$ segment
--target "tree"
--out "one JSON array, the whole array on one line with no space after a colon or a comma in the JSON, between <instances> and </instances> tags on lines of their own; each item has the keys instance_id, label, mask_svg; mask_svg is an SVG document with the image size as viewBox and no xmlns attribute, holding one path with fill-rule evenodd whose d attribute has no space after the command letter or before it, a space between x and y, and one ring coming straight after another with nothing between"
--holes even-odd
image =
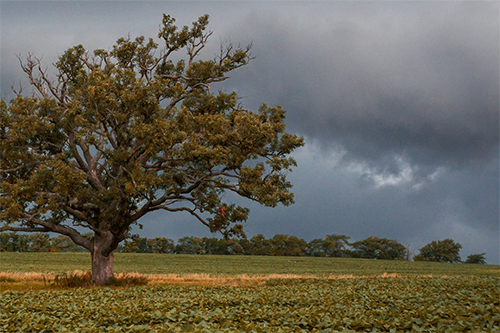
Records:
<instances>
[{"instance_id":1,"label":"tree","mask_svg":"<svg viewBox=\"0 0 500 333\"><path fill-rule=\"evenodd\" d=\"M21 65L36 93L33 97L23 97L20 90L11 102L0 100L0 219L3 230L33 232L53 232L68 236L76 243L91 252L93 281L98 285L105 284L113 275L113 253L132 226L148 213L159 210L189 213L213 232L220 232L226 237L243 234L242 223L247 220L249 209L222 200L224 192L230 192L268 206L293 204L291 185L285 176L296 164L289 154L303 143L303 139L285 132L285 111L279 106L262 105L257 111L247 110L242 106L236 93L228 91L213 92L212 86L227 79L230 72L249 63L251 59L250 46L244 48L222 43L220 54L209 60L201 60L200 55L212 33L208 29L209 15L202 16L189 27L177 28L173 18L164 14L158 35L158 43L152 38L120 38L109 51L101 49L89 52L80 44L64 52L55 65L55 78L50 77L38 58L30 54ZM86 238L74 226L88 229L94 234L91 239Z\"/></svg>"},{"instance_id":2,"label":"tree","mask_svg":"<svg viewBox=\"0 0 500 333\"><path fill-rule=\"evenodd\" d=\"M157 238L152 239L150 243L151 245L151 249L152 253L166 253L170 254L174 253L175 246L173 240L162 237L155 237Z\"/></svg>"},{"instance_id":3,"label":"tree","mask_svg":"<svg viewBox=\"0 0 500 333\"><path fill-rule=\"evenodd\" d=\"M85 250L71 241L71 240L68 236L60 235L56 237L52 237L50 240L50 251L53 252L82 252Z\"/></svg>"},{"instance_id":4,"label":"tree","mask_svg":"<svg viewBox=\"0 0 500 333\"><path fill-rule=\"evenodd\" d=\"M144 237L144 238L137 235L130 236L130 240L126 240L123 245L123 249L122 252L131 253L150 253L152 252L151 247L151 240L148 239Z\"/></svg>"},{"instance_id":5,"label":"tree","mask_svg":"<svg viewBox=\"0 0 500 333\"><path fill-rule=\"evenodd\" d=\"M307 250L308 255L312 256L321 257L329 256L330 257L346 257L347 248L350 244L349 241L350 237L343 235L333 235L327 235L325 239L315 239L309 242Z\"/></svg>"},{"instance_id":6,"label":"tree","mask_svg":"<svg viewBox=\"0 0 500 333\"><path fill-rule=\"evenodd\" d=\"M232 238L227 240L225 239L222 240L226 243L226 250L224 254L229 255L241 255L245 254L245 250L244 249L238 240L239 239Z\"/></svg>"},{"instance_id":7,"label":"tree","mask_svg":"<svg viewBox=\"0 0 500 333\"><path fill-rule=\"evenodd\" d=\"M173 241L169 239L161 237L157 237L153 239L144 238L137 235L132 235L128 241L128 239L124 242L123 247L119 249L122 252L145 253L173 253L175 246Z\"/></svg>"},{"instance_id":8,"label":"tree","mask_svg":"<svg viewBox=\"0 0 500 333\"><path fill-rule=\"evenodd\" d=\"M291 236L282 234L276 234L270 241L272 255L279 256L304 256L306 252L308 243L306 241L295 236Z\"/></svg>"},{"instance_id":9,"label":"tree","mask_svg":"<svg viewBox=\"0 0 500 333\"><path fill-rule=\"evenodd\" d=\"M325 241L322 239L313 239L313 240L309 242L306 251L308 256L319 257L324 257L326 256L325 245Z\"/></svg>"},{"instance_id":10,"label":"tree","mask_svg":"<svg viewBox=\"0 0 500 333\"><path fill-rule=\"evenodd\" d=\"M482 254L472 254L468 256L465 262L467 264L486 264L485 255L485 253L480 253Z\"/></svg>"},{"instance_id":11,"label":"tree","mask_svg":"<svg viewBox=\"0 0 500 333\"><path fill-rule=\"evenodd\" d=\"M373 237L369 237L362 241L358 241L351 244L354 250L353 255L360 258L380 259L387 260L399 260L404 259L405 255L406 248L396 240L391 240L383 238Z\"/></svg>"},{"instance_id":12,"label":"tree","mask_svg":"<svg viewBox=\"0 0 500 333\"><path fill-rule=\"evenodd\" d=\"M257 234L250 239L250 254L253 255L259 255L268 256L272 255L272 252L270 240L266 239L264 235L260 234Z\"/></svg>"},{"instance_id":13,"label":"tree","mask_svg":"<svg viewBox=\"0 0 500 333\"><path fill-rule=\"evenodd\" d=\"M216 238L211 238L205 237L202 239L202 243L203 253L205 254L220 255L225 254L225 253L227 249L227 244L220 242L220 240Z\"/></svg>"},{"instance_id":14,"label":"tree","mask_svg":"<svg viewBox=\"0 0 500 333\"><path fill-rule=\"evenodd\" d=\"M51 244L50 239L48 234L36 233L29 236L30 243L30 251L33 252L49 252L51 247Z\"/></svg>"},{"instance_id":15,"label":"tree","mask_svg":"<svg viewBox=\"0 0 500 333\"><path fill-rule=\"evenodd\" d=\"M344 257L346 254L346 248L350 245L349 241L350 237L343 235L337 235L327 235L324 241L325 255L331 257Z\"/></svg>"},{"instance_id":16,"label":"tree","mask_svg":"<svg viewBox=\"0 0 500 333\"><path fill-rule=\"evenodd\" d=\"M414 255L414 250L411 249L411 245L410 243L406 243L405 246L405 258L403 258L407 261L411 261L413 259Z\"/></svg>"},{"instance_id":17,"label":"tree","mask_svg":"<svg viewBox=\"0 0 500 333\"><path fill-rule=\"evenodd\" d=\"M2 233L0 236L0 252L28 252L30 249L30 238L26 235L14 233Z\"/></svg>"},{"instance_id":18,"label":"tree","mask_svg":"<svg viewBox=\"0 0 500 333\"><path fill-rule=\"evenodd\" d=\"M462 261L459 255L459 252L462 246L451 239L446 239L444 240L433 241L420 249L420 253L413 259L416 261L429 261L442 262L457 263Z\"/></svg>"},{"instance_id":19,"label":"tree","mask_svg":"<svg viewBox=\"0 0 500 333\"><path fill-rule=\"evenodd\" d=\"M186 236L178 240L178 244L175 247L175 253L182 254L205 254L205 250L203 246L203 239L198 237L190 236L191 237Z\"/></svg>"}]
</instances>

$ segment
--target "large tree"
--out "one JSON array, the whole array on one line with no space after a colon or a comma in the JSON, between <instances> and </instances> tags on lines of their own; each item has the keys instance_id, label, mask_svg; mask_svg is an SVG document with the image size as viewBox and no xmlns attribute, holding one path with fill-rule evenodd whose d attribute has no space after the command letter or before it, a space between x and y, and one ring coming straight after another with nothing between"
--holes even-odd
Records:
<instances>
[{"instance_id":1,"label":"large tree","mask_svg":"<svg viewBox=\"0 0 500 333\"><path fill-rule=\"evenodd\" d=\"M246 221L249 209L224 201L224 192L231 192L267 206L288 205L294 201L286 175L296 163L289 154L303 143L303 139L285 132L285 111L279 106L262 105L257 112L244 109L236 92L211 89L214 84L228 79L227 73L247 64L251 60L250 47L236 47L231 44L222 44L218 55L208 61L199 58L212 32L207 29L209 19L207 15L201 17L189 27L177 28L173 18L164 14L157 38L120 38L111 49L89 52L81 45L70 48L59 57L53 76L49 75L39 59L31 55L20 63L35 91L31 97L24 97L20 91L10 102L0 100L0 219L3 230L34 232L53 232L69 236L74 242L92 253L92 273L95 283L104 284L113 274L113 253L133 224L151 211L186 212L214 231L230 236L243 234L242 222ZM90 229L93 237L86 237L80 231Z\"/></svg>"}]
</instances>

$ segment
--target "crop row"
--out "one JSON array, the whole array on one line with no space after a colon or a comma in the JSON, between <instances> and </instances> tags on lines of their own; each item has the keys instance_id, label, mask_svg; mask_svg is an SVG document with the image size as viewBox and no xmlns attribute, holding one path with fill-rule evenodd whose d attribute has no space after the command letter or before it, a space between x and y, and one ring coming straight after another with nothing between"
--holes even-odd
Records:
<instances>
[{"instance_id":1,"label":"crop row","mask_svg":"<svg viewBox=\"0 0 500 333\"><path fill-rule=\"evenodd\" d=\"M321 332L354 331L372 332L435 331L445 332L472 331L492 332L500 330L500 302L498 298L499 279L495 277L463 277L443 278L408 277L404 278L357 278L333 280L270 280L266 285L254 287L149 286L120 289L104 288L56 290L32 292L4 292L1 296L0 331L39 332L258 332Z\"/></svg>"}]
</instances>

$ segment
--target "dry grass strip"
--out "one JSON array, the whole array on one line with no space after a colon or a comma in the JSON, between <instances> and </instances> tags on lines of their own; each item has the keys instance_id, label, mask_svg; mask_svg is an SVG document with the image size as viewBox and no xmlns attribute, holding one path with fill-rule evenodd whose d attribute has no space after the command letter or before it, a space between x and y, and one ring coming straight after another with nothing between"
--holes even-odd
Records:
<instances>
[{"instance_id":1,"label":"dry grass strip","mask_svg":"<svg viewBox=\"0 0 500 333\"><path fill-rule=\"evenodd\" d=\"M198 274L143 274L135 272L129 273L116 273L114 277L118 279L143 278L147 279L147 285L187 285L210 286L257 286L262 285L271 280L326 279L326 280L349 279L376 278L402 278L406 277L395 273L385 273L378 275L363 276L355 275L329 275L325 276L309 275L279 274L257 275L220 275ZM37 283L50 284L50 282L61 276L61 274L51 273L25 272L8 272L0 272L0 282L4 282L10 284ZM81 276L88 275L88 272L76 270L65 274L72 276ZM435 277L432 275L423 275L417 277L430 278Z\"/></svg>"}]
</instances>

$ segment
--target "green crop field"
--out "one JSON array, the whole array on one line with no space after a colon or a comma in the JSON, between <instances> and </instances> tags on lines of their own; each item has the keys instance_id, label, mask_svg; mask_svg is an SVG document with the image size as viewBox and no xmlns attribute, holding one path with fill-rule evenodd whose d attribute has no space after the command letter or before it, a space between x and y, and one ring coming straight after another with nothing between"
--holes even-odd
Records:
<instances>
[{"instance_id":1,"label":"green crop field","mask_svg":"<svg viewBox=\"0 0 500 333\"><path fill-rule=\"evenodd\" d=\"M335 274L364 275L379 275L385 273L393 273L409 275L472 275L476 276L485 275L495 275L500 273L500 267L491 265L465 265L425 262L414 262L381 260L338 258L250 256L220 256L153 254L119 253L115 255L115 272L137 272L147 274L197 274L201 273L213 275L233 275L246 274L250 275L275 274L296 274L300 275L309 274L320 276ZM90 253L66 253L62 252L48 253L20 253L0 252L0 271L33 272L53 272L62 273L75 270L81 270L86 271L91 269Z\"/></svg>"},{"instance_id":2,"label":"green crop field","mask_svg":"<svg viewBox=\"0 0 500 333\"><path fill-rule=\"evenodd\" d=\"M117 254L115 271L148 274L204 274L222 276L287 274L304 277L300 278L274 278L255 285L236 286L230 285L174 285L158 284L121 288L116 287L16 289L10 287L11 280L0 280L4 286L0 295L0 332L410 332L471 332L500 332L500 266L492 266L327 258L303 258L281 257L161 255L147 254ZM90 269L90 254L46 253L0 253L0 272L63 272Z\"/></svg>"}]
</instances>

